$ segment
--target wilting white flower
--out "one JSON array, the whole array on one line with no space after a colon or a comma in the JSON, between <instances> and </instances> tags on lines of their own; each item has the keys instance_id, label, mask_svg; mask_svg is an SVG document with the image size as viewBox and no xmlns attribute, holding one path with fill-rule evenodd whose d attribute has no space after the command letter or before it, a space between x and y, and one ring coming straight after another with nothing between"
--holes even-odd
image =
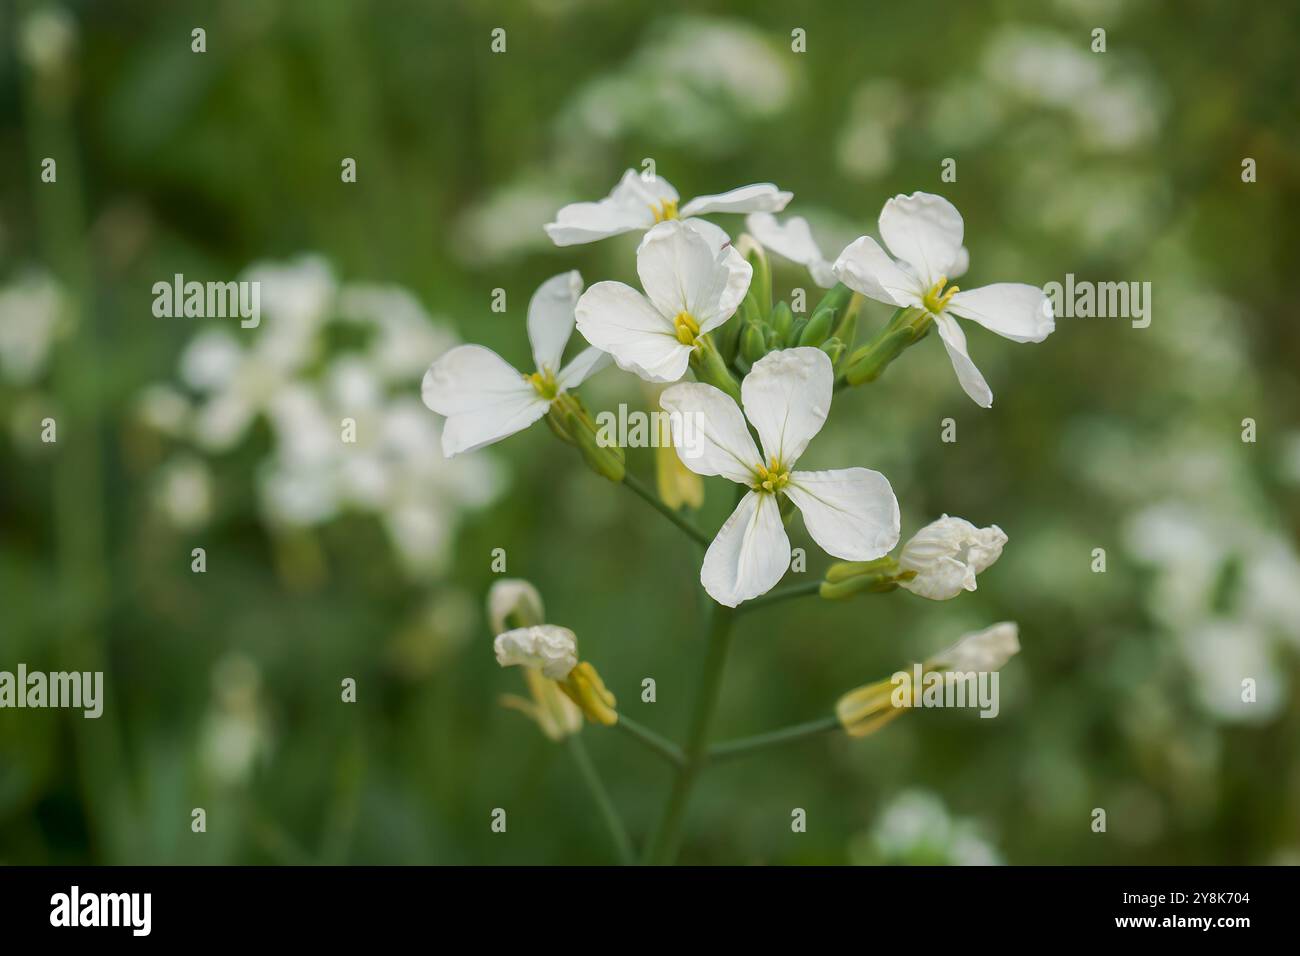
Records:
<instances>
[{"instance_id":1,"label":"wilting white flower","mask_svg":"<svg viewBox=\"0 0 1300 956\"><path fill-rule=\"evenodd\" d=\"M499 579L493 583L489 590L487 600L490 623L493 631L499 633L508 630L507 620L513 615L519 620L538 621L544 620L544 611L541 596L537 590L529 581L521 579Z\"/></svg>"},{"instance_id":2,"label":"wilting white flower","mask_svg":"<svg viewBox=\"0 0 1300 956\"><path fill-rule=\"evenodd\" d=\"M949 600L963 591L976 591L976 576L998 560L1008 536L996 525L980 529L964 519L945 515L918 531L903 547L898 561L901 570L917 572L914 578L900 582L900 586L930 600Z\"/></svg>"},{"instance_id":3,"label":"wilting white flower","mask_svg":"<svg viewBox=\"0 0 1300 956\"><path fill-rule=\"evenodd\" d=\"M553 277L542 284L529 302L527 327L537 371L529 375L521 374L490 349L476 345L457 346L432 364L422 380L423 404L447 418L442 435L442 449L447 457L484 447L524 429L545 415L554 400L606 366L609 358L596 348L587 348L561 369L561 360L574 326L574 308L583 285L580 273L573 271Z\"/></svg>"},{"instance_id":4,"label":"wilting white flower","mask_svg":"<svg viewBox=\"0 0 1300 956\"><path fill-rule=\"evenodd\" d=\"M668 181L659 176L647 176L629 168L608 196L600 201L568 204L560 209L554 222L546 224L545 231L558 246L586 243L632 231L647 230L659 223L679 219L699 223L691 217L714 213L778 212L784 209L793 195L769 183L746 185L721 194L699 196L679 206L679 195ZM717 227L706 223L705 228L718 231Z\"/></svg>"},{"instance_id":5,"label":"wilting white flower","mask_svg":"<svg viewBox=\"0 0 1300 956\"><path fill-rule=\"evenodd\" d=\"M701 583L714 600L731 607L769 591L783 576L791 561L791 548L780 512L778 497L784 493L801 512L810 535L825 551L844 560L869 561L888 553L899 540L900 509L887 479L878 472L863 468L810 472L792 470L799 457L824 424L830 408L834 374L829 357L818 348L802 347L774 352L757 361L742 383L743 415L732 399L720 390L702 383L682 383L664 391L660 405L673 416L675 443L685 466L704 476L718 475L750 488L709 547L701 571ZM677 432L687 416L693 416L699 433L688 454ZM746 427L746 417L759 434L763 449L761 456Z\"/></svg>"},{"instance_id":6,"label":"wilting white flower","mask_svg":"<svg viewBox=\"0 0 1300 956\"><path fill-rule=\"evenodd\" d=\"M807 221L802 217L797 216L789 217L783 225L771 213L754 213L746 217L746 231L766 249L807 268L814 282L824 288L832 288L837 281L830 262L826 260L813 237Z\"/></svg>"},{"instance_id":7,"label":"wilting white flower","mask_svg":"<svg viewBox=\"0 0 1300 956\"><path fill-rule=\"evenodd\" d=\"M578 664L576 635L569 629L553 625L537 625L508 631L497 636L494 645L497 661L501 667L522 666L539 670L544 676L557 681L563 681Z\"/></svg>"},{"instance_id":8,"label":"wilting white flower","mask_svg":"<svg viewBox=\"0 0 1300 956\"><path fill-rule=\"evenodd\" d=\"M959 672L990 672L1000 670L1020 649L1018 638L1018 625L1014 622L1001 622L981 631L965 634L952 646L928 659L926 663L927 668L944 669Z\"/></svg>"},{"instance_id":9,"label":"wilting white flower","mask_svg":"<svg viewBox=\"0 0 1300 956\"><path fill-rule=\"evenodd\" d=\"M677 222L664 222L648 231L637 250L637 268L645 295L623 283L612 281L597 282L584 293L575 307L578 331L594 346L610 354L619 367L652 382L676 382L685 373L698 337L720 326L736 312L748 289L753 269L731 245L716 245L695 226Z\"/></svg>"},{"instance_id":10,"label":"wilting white flower","mask_svg":"<svg viewBox=\"0 0 1300 956\"><path fill-rule=\"evenodd\" d=\"M991 407L993 394L967 352L965 335L953 316L969 319L1002 336L1017 342L1041 342L1055 329L1051 301L1037 286L1017 283L1000 283L962 292L955 286L944 289L948 281L965 270L967 258L963 245L964 224L961 215L951 203L938 195L916 192L909 196L898 195L886 203L879 218L880 235L898 262L868 236L860 237L842 252L833 267L836 276L849 287L874 300L905 308L923 309L932 316L963 390L981 407Z\"/></svg>"}]
</instances>

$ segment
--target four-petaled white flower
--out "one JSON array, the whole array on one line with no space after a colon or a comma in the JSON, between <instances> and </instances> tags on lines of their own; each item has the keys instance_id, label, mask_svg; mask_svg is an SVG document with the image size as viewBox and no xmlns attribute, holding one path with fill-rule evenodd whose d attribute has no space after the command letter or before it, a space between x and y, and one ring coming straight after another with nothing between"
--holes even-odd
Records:
<instances>
[{"instance_id":1,"label":"four-petaled white flower","mask_svg":"<svg viewBox=\"0 0 1300 956\"><path fill-rule=\"evenodd\" d=\"M976 591L976 576L998 560L1008 537L996 524L981 530L965 519L945 515L916 533L902 548L898 564L903 571L916 571L915 578L900 582L900 586L922 597L934 600L949 600L963 591Z\"/></svg>"},{"instance_id":2,"label":"four-petaled white flower","mask_svg":"<svg viewBox=\"0 0 1300 956\"><path fill-rule=\"evenodd\" d=\"M679 206L679 195L669 182L659 176L647 176L629 168L608 196L600 201L572 203L560 209L554 221L543 228L557 246L586 243L632 231L649 229L657 223L680 219L701 223L706 230L722 233L715 225L691 217L714 213L778 212L785 208L793 195L769 183L753 184L737 188L722 194L699 196Z\"/></svg>"},{"instance_id":3,"label":"four-petaled white flower","mask_svg":"<svg viewBox=\"0 0 1300 956\"><path fill-rule=\"evenodd\" d=\"M832 263L825 259L812 234L809 224L803 217L791 216L782 224L771 213L754 213L746 217L746 231L764 248L808 269L813 281L822 288L830 288L836 285L837 279L832 268Z\"/></svg>"},{"instance_id":4,"label":"four-petaled white flower","mask_svg":"<svg viewBox=\"0 0 1300 956\"><path fill-rule=\"evenodd\" d=\"M610 354L618 366L652 382L675 382L685 374L697 338L721 325L736 312L748 289L753 269L730 244L718 244L694 225L681 222L663 222L648 231L637 250L637 269L645 295L622 282L606 281L593 284L576 303L576 321L578 329L591 345Z\"/></svg>"},{"instance_id":5,"label":"four-petaled white flower","mask_svg":"<svg viewBox=\"0 0 1300 956\"><path fill-rule=\"evenodd\" d=\"M501 667L520 666L540 671L545 677L558 681L564 681L578 664L576 635L569 629L553 625L538 625L514 629L501 634L495 638L494 647L497 660Z\"/></svg>"},{"instance_id":6,"label":"four-petaled white flower","mask_svg":"<svg viewBox=\"0 0 1300 956\"><path fill-rule=\"evenodd\" d=\"M889 552L899 540L900 510L888 480L878 472L863 468L811 472L794 470L794 464L826 421L831 401L834 375L831 361L821 349L803 347L774 352L757 361L742 383L744 414L722 390L700 383L682 383L664 391L660 406L669 413L676 432L689 416L695 416L697 435L690 455L675 434L683 464L703 476L719 475L750 488L707 550L701 571L701 583L715 601L731 607L769 591L782 577L790 564L791 549L778 502L782 493L802 512L809 534L828 553L846 560L874 560ZM763 449L761 456L747 428L746 417L758 433Z\"/></svg>"},{"instance_id":7,"label":"four-petaled white flower","mask_svg":"<svg viewBox=\"0 0 1300 956\"><path fill-rule=\"evenodd\" d=\"M447 418L442 433L442 449L447 457L484 447L524 429L545 415L557 397L577 386L608 364L608 357L596 348L586 348L562 368L560 362L574 325L574 308L582 288L582 278L576 270L553 277L541 285L529 301L527 327L537 371L527 375L521 374L493 351L477 344L455 347L432 364L422 380L423 404Z\"/></svg>"},{"instance_id":8,"label":"four-petaled white flower","mask_svg":"<svg viewBox=\"0 0 1300 956\"><path fill-rule=\"evenodd\" d=\"M946 286L949 279L965 270L966 256L962 243L964 227L961 215L951 203L938 195L916 192L909 196L898 195L886 203L879 217L879 233L897 262L871 238L863 235L843 251L833 266L835 275L849 287L870 298L899 307L923 309L932 316L963 390L981 407L991 407L992 392L967 352L965 335L953 316L969 319L1002 336L1017 342L1041 342L1055 329L1050 300L1038 286L1016 283L999 283L968 291Z\"/></svg>"},{"instance_id":9,"label":"four-petaled white flower","mask_svg":"<svg viewBox=\"0 0 1300 956\"><path fill-rule=\"evenodd\" d=\"M926 668L959 672L991 672L1000 670L1020 649L1018 637L1018 625L1014 622L1001 622L983 630L963 635L955 644L943 651L930 657L926 662Z\"/></svg>"}]
</instances>

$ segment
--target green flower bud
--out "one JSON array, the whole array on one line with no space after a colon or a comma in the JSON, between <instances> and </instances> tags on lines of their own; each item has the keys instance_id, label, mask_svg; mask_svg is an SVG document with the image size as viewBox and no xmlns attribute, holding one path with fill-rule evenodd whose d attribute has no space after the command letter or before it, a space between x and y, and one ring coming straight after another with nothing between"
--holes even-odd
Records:
<instances>
[{"instance_id":1,"label":"green flower bud","mask_svg":"<svg viewBox=\"0 0 1300 956\"><path fill-rule=\"evenodd\" d=\"M793 314L788 303L783 301L777 304L772 311L770 323L774 334L775 347L779 348L791 341L789 336L793 323Z\"/></svg>"},{"instance_id":2,"label":"green flower bud","mask_svg":"<svg viewBox=\"0 0 1300 956\"><path fill-rule=\"evenodd\" d=\"M740 350L744 359L751 364L762 358L767 351L763 327L757 324L747 323L742 334Z\"/></svg>"},{"instance_id":3,"label":"green flower bud","mask_svg":"<svg viewBox=\"0 0 1300 956\"><path fill-rule=\"evenodd\" d=\"M812 316L798 341L799 346L820 346L830 335L835 316L835 309L820 309Z\"/></svg>"}]
</instances>

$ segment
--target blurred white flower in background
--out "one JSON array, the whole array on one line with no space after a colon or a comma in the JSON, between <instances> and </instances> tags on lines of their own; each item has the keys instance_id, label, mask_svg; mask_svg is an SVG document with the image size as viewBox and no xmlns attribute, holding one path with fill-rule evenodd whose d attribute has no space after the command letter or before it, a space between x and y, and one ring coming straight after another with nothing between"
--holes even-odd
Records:
<instances>
[{"instance_id":1,"label":"blurred white flower in background","mask_svg":"<svg viewBox=\"0 0 1300 956\"><path fill-rule=\"evenodd\" d=\"M1003 861L997 850L986 838L976 822L952 816L938 796L926 790L910 789L898 794L882 811L872 829L853 838L849 846L850 861L856 865L900 864L905 865L951 865L968 866L1001 865Z\"/></svg>"},{"instance_id":2,"label":"blurred white flower in background","mask_svg":"<svg viewBox=\"0 0 1300 956\"><path fill-rule=\"evenodd\" d=\"M216 663L211 674L212 697L200 731L198 748L201 765L208 776L222 786L237 786L247 783L259 761L269 756L271 748L269 724L262 698L262 673L256 661L241 653L230 652Z\"/></svg>"},{"instance_id":3,"label":"blurred white flower in background","mask_svg":"<svg viewBox=\"0 0 1300 956\"><path fill-rule=\"evenodd\" d=\"M67 331L64 319L64 294L53 278L42 273L27 273L0 289L0 379L17 387L32 386L46 371L55 341Z\"/></svg>"},{"instance_id":4,"label":"blurred white flower in background","mask_svg":"<svg viewBox=\"0 0 1300 956\"><path fill-rule=\"evenodd\" d=\"M440 452L441 428L413 396L428 361L456 343L451 330L433 320L409 291L396 287L338 283L323 258L305 255L286 263L258 263L240 278L261 283L262 320L258 329L214 325L196 333L181 355L179 377L187 393L169 384L150 385L137 396L136 409L142 420L164 434L189 441L199 451L215 455L228 452L247 439L255 422L265 422L271 447L257 469L257 494L265 524L275 529L317 527L350 510L375 516L383 525L401 565L415 577L439 570L448 559L460 513L491 503L502 489L503 479L494 461L486 455L449 463ZM172 517L194 520L197 484L192 468L169 477L166 500ZM335 339L347 341L348 346L329 347Z\"/></svg>"},{"instance_id":5,"label":"blurred white flower in background","mask_svg":"<svg viewBox=\"0 0 1300 956\"><path fill-rule=\"evenodd\" d=\"M592 140L610 141L626 136L648 136L665 145L684 144L705 153L734 149L753 122L779 114L792 98L794 83L790 56L781 56L763 32L744 22L687 15L670 19L619 67L583 86L559 115L560 140L583 150L591 149Z\"/></svg>"},{"instance_id":6,"label":"blurred white flower in background","mask_svg":"<svg viewBox=\"0 0 1300 956\"><path fill-rule=\"evenodd\" d=\"M156 505L170 523L178 529L187 530L202 527L209 521L212 509L212 485L210 469L202 459L192 454L181 453L164 464L159 471L156 481Z\"/></svg>"}]
</instances>

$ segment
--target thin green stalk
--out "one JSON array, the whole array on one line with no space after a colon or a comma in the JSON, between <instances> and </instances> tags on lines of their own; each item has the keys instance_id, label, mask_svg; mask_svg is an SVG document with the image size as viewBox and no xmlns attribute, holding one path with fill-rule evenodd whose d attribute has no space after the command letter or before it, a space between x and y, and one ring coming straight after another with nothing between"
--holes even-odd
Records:
<instances>
[{"instance_id":1,"label":"thin green stalk","mask_svg":"<svg viewBox=\"0 0 1300 956\"><path fill-rule=\"evenodd\" d=\"M730 640L734 609L714 604L705 662L685 752L685 764L676 777L666 805L663 818L654 838L647 847L646 861L658 865L669 865L674 861L681 841L685 813L696 779L706 760L707 736L719 695Z\"/></svg>"},{"instance_id":2,"label":"thin green stalk","mask_svg":"<svg viewBox=\"0 0 1300 956\"><path fill-rule=\"evenodd\" d=\"M823 581L819 578L813 580L790 586L771 592L744 603L738 609L738 613L747 613L754 610L790 599L817 594Z\"/></svg>"},{"instance_id":3,"label":"thin green stalk","mask_svg":"<svg viewBox=\"0 0 1300 956\"><path fill-rule=\"evenodd\" d=\"M709 749L707 756L710 764L748 755L756 751L805 739L839 729L841 725L837 717L829 716L820 719L762 734L721 743Z\"/></svg>"},{"instance_id":4,"label":"thin green stalk","mask_svg":"<svg viewBox=\"0 0 1300 956\"><path fill-rule=\"evenodd\" d=\"M711 539L661 500L661 499L629 472L624 475L622 483L662 514L697 543L706 547L711 544Z\"/></svg>"},{"instance_id":5,"label":"thin green stalk","mask_svg":"<svg viewBox=\"0 0 1300 956\"><path fill-rule=\"evenodd\" d=\"M589 789L613 840L620 863L630 865L636 862L633 847L621 819L608 794L582 742L579 734L570 734L567 738L567 743L582 776Z\"/></svg>"},{"instance_id":6,"label":"thin green stalk","mask_svg":"<svg viewBox=\"0 0 1300 956\"><path fill-rule=\"evenodd\" d=\"M685 765L685 756L680 747L653 731L628 718L620 712L618 722L615 726L641 743L679 769Z\"/></svg>"}]
</instances>

